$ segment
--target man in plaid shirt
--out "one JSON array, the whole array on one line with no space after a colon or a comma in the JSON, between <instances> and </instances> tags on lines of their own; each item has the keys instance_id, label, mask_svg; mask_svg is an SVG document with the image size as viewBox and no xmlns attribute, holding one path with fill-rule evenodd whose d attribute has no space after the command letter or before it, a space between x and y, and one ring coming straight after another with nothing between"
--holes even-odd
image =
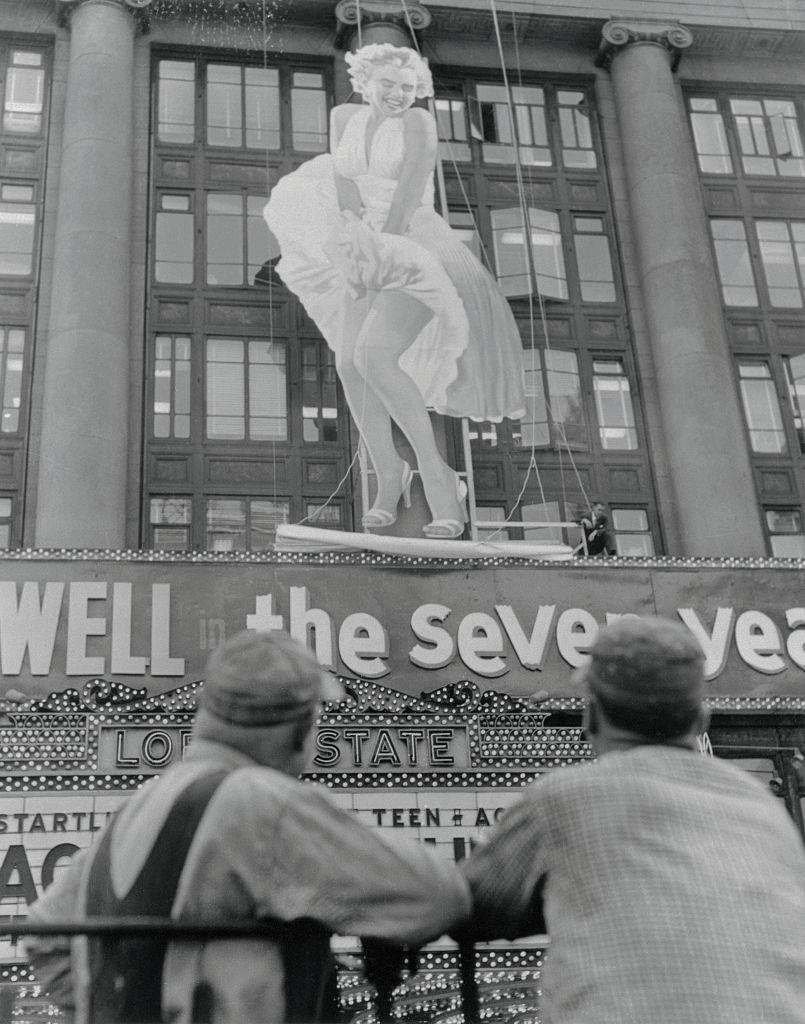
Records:
<instances>
[{"instance_id":1,"label":"man in plaid shirt","mask_svg":"<svg viewBox=\"0 0 805 1024\"><path fill-rule=\"evenodd\" d=\"M596 764L555 771L531 787L464 865L474 898L474 915L468 936L475 939L515 938L548 930L551 939L543 974L541 1011L544 1024L799 1024L805 1023L805 853L801 837L780 803L761 784L730 763L699 754L695 737L707 728L702 650L685 628L669 620L629 617L601 630L579 675L589 691L584 727L598 758Z\"/></svg>"}]
</instances>

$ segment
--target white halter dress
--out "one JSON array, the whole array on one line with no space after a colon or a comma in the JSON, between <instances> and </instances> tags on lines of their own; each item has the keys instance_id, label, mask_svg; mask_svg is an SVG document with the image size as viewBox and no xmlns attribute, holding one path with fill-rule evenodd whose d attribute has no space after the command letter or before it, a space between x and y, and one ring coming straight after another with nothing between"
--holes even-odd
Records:
<instances>
[{"instance_id":1,"label":"white halter dress","mask_svg":"<svg viewBox=\"0 0 805 1024\"><path fill-rule=\"evenodd\" d=\"M511 310L494 279L435 209L432 176L405 236L381 232L397 185L403 158L403 117L384 118L375 132L367 161L365 138L370 108L367 104L348 119L335 153L315 157L281 179L273 189L263 215L279 243L282 256L276 268L281 279L299 298L333 351L339 353L343 344L344 303L368 301L349 287L340 243L349 237L359 256L360 279L370 292L394 287L416 298L433 312L433 316L398 362L417 385L428 407L446 415L498 422L502 417L521 418L525 411L521 341ZM355 182L364 207L360 223L346 224L337 199L334 170ZM365 342L382 345L382 335Z\"/></svg>"}]
</instances>

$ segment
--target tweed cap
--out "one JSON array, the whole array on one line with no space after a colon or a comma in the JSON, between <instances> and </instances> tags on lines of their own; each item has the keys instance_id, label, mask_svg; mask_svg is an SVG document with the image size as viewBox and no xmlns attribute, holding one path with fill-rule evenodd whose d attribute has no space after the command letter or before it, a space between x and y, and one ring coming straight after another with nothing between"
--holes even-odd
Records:
<instances>
[{"instance_id":1,"label":"tweed cap","mask_svg":"<svg viewBox=\"0 0 805 1024\"><path fill-rule=\"evenodd\" d=\"M263 632L243 631L225 641L214 650L207 663L206 676L200 699L200 707L216 717L234 725L249 727L267 726L295 721L310 713L320 701L335 701L344 699L345 693L339 682L323 670L310 651L285 633L277 631Z\"/></svg>"},{"instance_id":2,"label":"tweed cap","mask_svg":"<svg viewBox=\"0 0 805 1024\"><path fill-rule=\"evenodd\" d=\"M701 647L689 631L681 624L664 618L627 616L601 629L591 647L589 660L576 674L576 680L585 683L593 695L599 697L605 705L629 712L649 712L653 714L699 708L705 696L704 655Z\"/></svg>"}]
</instances>

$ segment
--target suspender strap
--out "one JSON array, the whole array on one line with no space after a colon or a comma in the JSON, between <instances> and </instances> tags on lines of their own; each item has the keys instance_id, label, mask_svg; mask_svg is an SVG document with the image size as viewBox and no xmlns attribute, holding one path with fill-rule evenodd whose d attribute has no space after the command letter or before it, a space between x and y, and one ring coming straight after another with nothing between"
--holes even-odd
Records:
<instances>
[{"instance_id":1,"label":"suspender strap","mask_svg":"<svg viewBox=\"0 0 805 1024\"><path fill-rule=\"evenodd\" d=\"M111 880L111 850L116 822L115 818L101 837L89 873L86 910L87 916L143 916L170 917L181 873L196 830L211 798L227 774L225 770L217 770L191 782L176 800L135 882L121 899L115 898ZM92 1020L102 1024L125 1023L150 1024L161 1021L161 995L163 968L168 939L158 936L136 937L112 937L90 939L90 965L92 976Z\"/></svg>"}]
</instances>

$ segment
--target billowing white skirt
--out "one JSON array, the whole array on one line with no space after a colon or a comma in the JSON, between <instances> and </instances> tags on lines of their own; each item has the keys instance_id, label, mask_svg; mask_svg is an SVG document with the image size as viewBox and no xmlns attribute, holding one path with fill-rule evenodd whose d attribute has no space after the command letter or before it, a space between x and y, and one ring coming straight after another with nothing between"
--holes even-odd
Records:
<instances>
[{"instance_id":1,"label":"billowing white skirt","mask_svg":"<svg viewBox=\"0 0 805 1024\"><path fill-rule=\"evenodd\" d=\"M510 307L492 277L433 207L422 206L416 211L406 236L381 233L365 222L345 220L339 208L331 155L325 154L309 160L276 184L263 214L283 253L276 270L287 287L296 294L334 353L343 349L344 303L367 302L380 289L396 289L421 301L434 315L399 360L401 368L414 380L428 408L450 416L497 421L504 417L521 418L525 410L521 340ZM365 343L382 344L380 336ZM362 287L354 288L356 277Z\"/></svg>"}]
</instances>

